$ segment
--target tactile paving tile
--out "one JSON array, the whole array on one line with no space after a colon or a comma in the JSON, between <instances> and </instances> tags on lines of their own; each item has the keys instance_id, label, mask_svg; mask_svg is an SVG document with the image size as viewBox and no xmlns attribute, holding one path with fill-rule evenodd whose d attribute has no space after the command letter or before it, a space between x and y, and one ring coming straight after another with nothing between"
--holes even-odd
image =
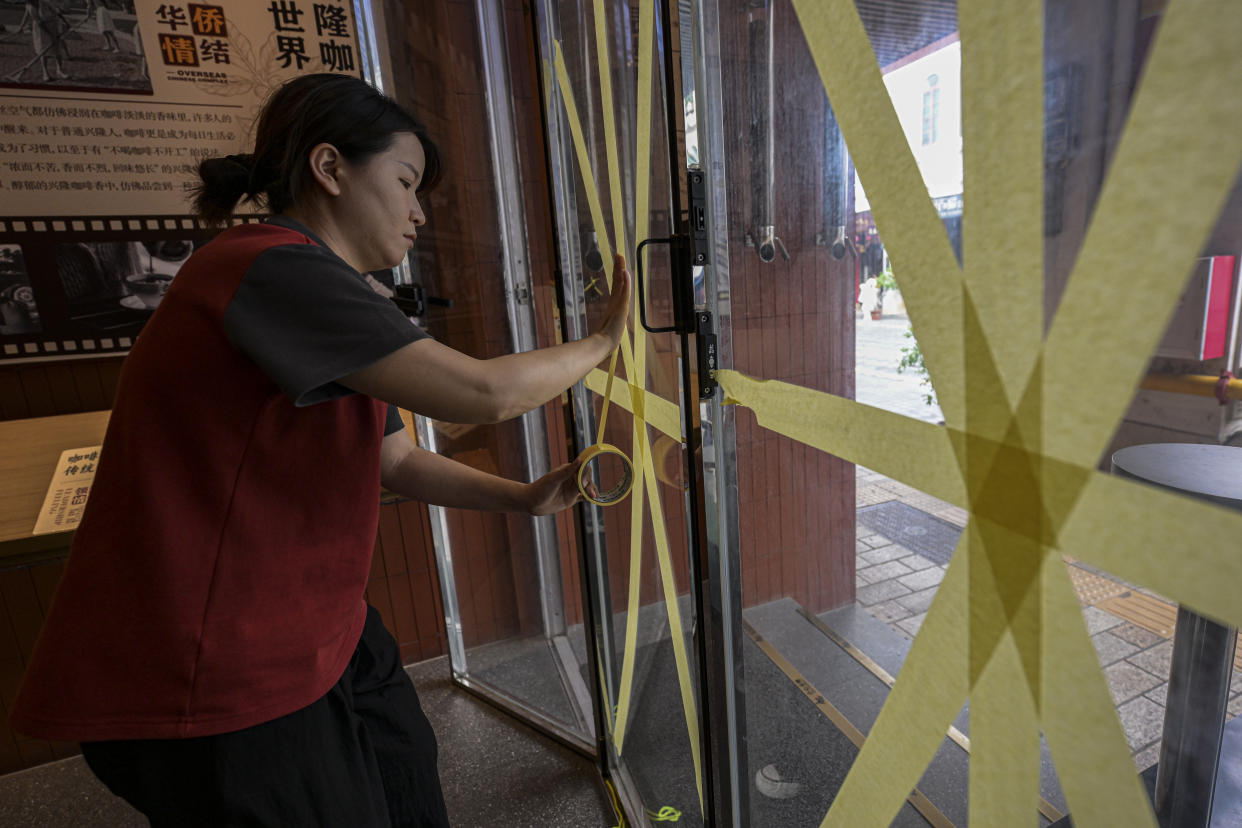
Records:
<instances>
[{"instance_id":1,"label":"tactile paving tile","mask_svg":"<svg viewBox=\"0 0 1242 828\"><path fill-rule=\"evenodd\" d=\"M1067 568L1081 605L1091 606L1129 591L1129 587L1080 567L1070 564Z\"/></svg>"},{"instance_id":2,"label":"tactile paving tile","mask_svg":"<svg viewBox=\"0 0 1242 828\"><path fill-rule=\"evenodd\" d=\"M1122 592L1097 604L1099 608L1142 628L1168 639L1173 638L1176 624L1177 605L1147 594L1124 588ZM1233 663L1235 670L1242 671L1242 649L1235 644Z\"/></svg>"}]
</instances>

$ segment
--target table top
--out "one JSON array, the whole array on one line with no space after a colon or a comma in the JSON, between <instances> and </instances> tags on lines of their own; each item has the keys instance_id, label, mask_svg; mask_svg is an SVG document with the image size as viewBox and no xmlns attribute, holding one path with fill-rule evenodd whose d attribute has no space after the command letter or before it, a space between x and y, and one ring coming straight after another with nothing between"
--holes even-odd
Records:
<instances>
[{"instance_id":1,"label":"table top","mask_svg":"<svg viewBox=\"0 0 1242 828\"><path fill-rule=\"evenodd\" d=\"M1116 451L1112 457L1112 472L1242 510L1242 448L1230 446L1181 443L1161 443L1133 446Z\"/></svg>"},{"instance_id":2,"label":"table top","mask_svg":"<svg viewBox=\"0 0 1242 828\"><path fill-rule=\"evenodd\" d=\"M0 422L0 542L30 537L58 460L63 450L98 445L102 443L110 411L15 420Z\"/></svg>"}]
</instances>

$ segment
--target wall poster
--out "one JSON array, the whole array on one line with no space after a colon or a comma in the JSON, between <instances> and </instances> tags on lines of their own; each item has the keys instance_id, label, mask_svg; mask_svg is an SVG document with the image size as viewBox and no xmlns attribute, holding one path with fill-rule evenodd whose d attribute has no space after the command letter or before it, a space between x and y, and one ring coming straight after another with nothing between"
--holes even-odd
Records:
<instances>
[{"instance_id":1,"label":"wall poster","mask_svg":"<svg viewBox=\"0 0 1242 828\"><path fill-rule=\"evenodd\" d=\"M297 74L330 71L361 76L361 58L351 0L217 0L205 3L146 0L30 0L0 5L0 364L126 352L185 260L210 234L191 216L187 192L201 158L248 151L259 106L270 90Z\"/></svg>"}]
</instances>

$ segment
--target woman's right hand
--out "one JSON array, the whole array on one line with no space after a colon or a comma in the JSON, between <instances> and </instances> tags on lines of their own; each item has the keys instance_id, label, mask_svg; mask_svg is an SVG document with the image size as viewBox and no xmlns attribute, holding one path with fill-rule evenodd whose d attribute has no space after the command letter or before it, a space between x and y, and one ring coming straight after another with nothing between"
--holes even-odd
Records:
<instances>
[{"instance_id":1,"label":"woman's right hand","mask_svg":"<svg viewBox=\"0 0 1242 828\"><path fill-rule=\"evenodd\" d=\"M632 280L623 256L617 253L614 257L611 294L604 318L598 332L611 343L609 351L615 349L620 343L624 334L629 313Z\"/></svg>"}]
</instances>

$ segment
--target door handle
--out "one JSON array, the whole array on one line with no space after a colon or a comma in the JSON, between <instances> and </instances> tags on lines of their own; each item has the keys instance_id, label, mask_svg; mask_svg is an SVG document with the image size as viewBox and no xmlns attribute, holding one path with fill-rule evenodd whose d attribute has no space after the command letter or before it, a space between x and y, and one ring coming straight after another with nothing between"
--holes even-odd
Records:
<instances>
[{"instance_id":1,"label":"door handle","mask_svg":"<svg viewBox=\"0 0 1242 828\"><path fill-rule=\"evenodd\" d=\"M690 333L682 323L682 316L680 312L678 297L679 289L676 281L677 269L676 265L678 249L686 244L685 236L675 235L667 238L649 238L639 244L636 251L637 261L637 278L639 317L643 328L650 333ZM650 244L668 244L672 250L674 262L673 274L674 302L674 322L673 326L652 327L648 324L645 297L645 281L643 263L643 249Z\"/></svg>"},{"instance_id":2,"label":"door handle","mask_svg":"<svg viewBox=\"0 0 1242 828\"><path fill-rule=\"evenodd\" d=\"M689 235L679 234L666 238L653 238L644 240L637 247L637 274L639 317L643 328L650 333L676 333L695 336L700 399L714 397L716 386L715 373L717 366L717 342L710 311L695 311L693 293L693 269L690 263L691 245ZM646 314L645 281L642 251L647 244L669 244L672 251L674 325L655 328L649 325Z\"/></svg>"}]
</instances>

